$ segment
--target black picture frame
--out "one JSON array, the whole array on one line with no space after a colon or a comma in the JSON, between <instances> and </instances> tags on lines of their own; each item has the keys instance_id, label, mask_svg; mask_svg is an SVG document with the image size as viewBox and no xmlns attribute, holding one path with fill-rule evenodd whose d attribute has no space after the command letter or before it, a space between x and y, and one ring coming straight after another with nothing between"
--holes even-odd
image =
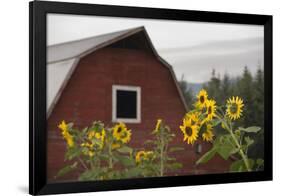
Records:
<instances>
[{"instance_id":1,"label":"black picture frame","mask_svg":"<svg viewBox=\"0 0 281 196\"><path fill-rule=\"evenodd\" d=\"M55 2L34 1L29 3L29 21L30 25L29 40L30 44L29 53L30 64L29 71L30 77L29 120L30 127L29 138L29 194L42 194L72 193L83 192L133 189L195 185L258 181L272 180L272 77L272 16L268 15L261 15L230 13L198 11L148 8L86 4ZM133 179L100 181L59 183L47 184L46 170L47 166L46 157L47 150L46 145L47 138L46 121L46 32L46 14L53 13L101 16L112 16L136 18L162 19L186 21L197 21L227 23L246 24L255 24L264 26L264 49L265 105L265 109L264 122L266 130L264 137L265 147L265 160L264 171L253 172L231 173L170 177Z\"/></svg>"}]
</instances>

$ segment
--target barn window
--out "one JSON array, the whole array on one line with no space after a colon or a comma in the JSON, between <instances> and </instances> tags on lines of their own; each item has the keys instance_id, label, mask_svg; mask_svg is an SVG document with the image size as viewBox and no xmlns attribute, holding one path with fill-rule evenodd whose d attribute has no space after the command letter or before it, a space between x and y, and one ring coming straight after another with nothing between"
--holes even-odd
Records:
<instances>
[{"instance_id":1,"label":"barn window","mask_svg":"<svg viewBox=\"0 0 281 196\"><path fill-rule=\"evenodd\" d=\"M140 105L141 91L141 87L131 86L117 85L113 85L112 88L112 121L115 122L135 123L140 123L141 119Z\"/></svg>"}]
</instances>

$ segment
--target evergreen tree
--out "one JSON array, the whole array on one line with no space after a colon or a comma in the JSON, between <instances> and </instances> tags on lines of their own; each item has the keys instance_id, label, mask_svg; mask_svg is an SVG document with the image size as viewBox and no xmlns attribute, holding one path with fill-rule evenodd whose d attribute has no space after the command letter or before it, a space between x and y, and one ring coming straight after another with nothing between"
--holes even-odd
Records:
<instances>
[{"instance_id":1,"label":"evergreen tree","mask_svg":"<svg viewBox=\"0 0 281 196\"><path fill-rule=\"evenodd\" d=\"M226 73L225 72L223 79L222 78L221 91L221 98L223 101L228 99L233 93L232 93L233 91L232 86L229 75Z\"/></svg>"},{"instance_id":2,"label":"evergreen tree","mask_svg":"<svg viewBox=\"0 0 281 196\"><path fill-rule=\"evenodd\" d=\"M264 98L263 100L264 93L264 89L263 72L260 70L258 70L254 78L249 71L247 67L245 67L242 76L237 78L237 82L235 86L235 92L232 94L239 96L243 99L244 103L243 114L242 118L237 122L238 126L246 127L256 125L254 126L259 126L263 128L264 116ZM263 142L264 138L263 130L257 134L248 134L255 139L255 143L250 146L248 156L255 158L263 158L264 156Z\"/></svg>"},{"instance_id":3,"label":"evergreen tree","mask_svg":"<svg viewBox=\"0 0 281 196\"><path fill-rule=\"evenodd\" d=\"M216 76L216 72L214 68L212 71L212 76L209 82L205 85L204 86L208 93L208 97L212 99L214 99L219 103L221 103L222 99L221 98L221 94L222 94L220 90L221 84L221 80L219 76Z\"/></svg>"},{"instance_id":4,"label":"evergreen tree","mask_svg":"<svg viewBox=\"0 0 281 196\"><path fill-rule=\"evenodd\" d=\"M258 157L263 158L264 156L264 71L259 68L256 73L253 86L254 92L253 96L254 96L253 106L254 108L254 114L253 118L255 122L254 122L256 125L261 127L262 129L259 133L254 135L255 142L249 150L249 155L253 157Z\"/></svg>"},{"instance_id":5,"label":"evergreen tree","mask_svg":"<svg viewBox=\"0 0 281 196\"><path fill-rule=\"evenodd\" d=\"M258 122L259 126L264 127L264 116L263 118L264 110L264 74L263 70L259 69L258 69L255 76L253 88L254 90L254 106L256 111L255 114L255 118L257 124Z\"/></svg>"},{"instance_id":6,"label":"evergreen tree","mask_svg":"<svg viewBox=\"0 0 281 196\"><path fill-rule=\"evenodd\" d=\"M187 106L189 109L192 108L192 103L193 103L195 98L193 92L192 88L189 86L188 82L184 80L184 75L182 75L181 81L178 81L178 83L180 87L186 102Z\"/></svg>"},{"instance_id":7,"label":"evergreen tree","mask_svg":"<svg viewBox=\"0 0 281 196\"><path fill-rule=\"evenodd\" d=\"M241 122L241 126L251 126L256 121L253 119L254 111L254 107L253 102L254 98L253 93L254 95L253 82L253 78L247 67L245 65L244 70L242 76L240 79L238 79L236 87L233 95L238 96L240 96L243 100L244 102L243 115L240 121Z\"/></svg>"}]
</instances>

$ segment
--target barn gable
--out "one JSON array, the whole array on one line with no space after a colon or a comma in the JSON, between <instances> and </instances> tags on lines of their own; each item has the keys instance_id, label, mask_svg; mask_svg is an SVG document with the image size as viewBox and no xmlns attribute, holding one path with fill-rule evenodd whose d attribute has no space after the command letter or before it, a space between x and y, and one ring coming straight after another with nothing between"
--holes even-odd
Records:
<instances>
[{"instance_id":1,"label":"barn gable","mask_svg":"<svg viewBox=\"0 0 281 196\"><path fill-rule=\"evenodd\" d=\"M140 27L102 35L80 40L51 46L48 47L47 58L48 63L47 72L47 116L49 117L53 109L60 98L61 94L68 82L76 68L80 60L87 55L96 51L102 48L108 47L117 48L123 48L139 50L145 50L145 51L153 54L170 72L175 84L177 90L185 109L187 109L185 101L182 93L179 87L174 73L172 68L164 59L160 57L153 45L144 27Z\"/></svg>"},{"instance_id":2,"label":"barn gable","mask_svg":"<svg viewBox=\"0 0 281 196\"><path fill-rule=\"evenodd\" d=\"M147 36L144 31L140 31L124 39L118 41L109 45L108 47L117 48L124 48L138 50L144 50L147 52L154 54L154 52L152 48L148 39L147 40Z\"/></svg>"}]
</instances>

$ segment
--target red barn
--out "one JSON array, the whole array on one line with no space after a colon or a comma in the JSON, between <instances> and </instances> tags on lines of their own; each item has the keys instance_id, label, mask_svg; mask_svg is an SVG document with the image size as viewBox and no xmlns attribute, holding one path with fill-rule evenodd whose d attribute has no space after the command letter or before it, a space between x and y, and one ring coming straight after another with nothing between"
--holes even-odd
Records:
<instances>
[{"instance_id":1,"label":"red barn","mask_svg":"<svg viewBox=\"0 0 281 196\"><path fill-rule=\"evenodd\" d=\"M83 128L89 125L95 120L99 120L110 126L119 121L125 122L128 128L132 130L132 139L129 145L139 148L143 147L143 142L150 137L150 133L155 127L156 120L161 117L176 135L173 144L185 147L185 151L175 155L179 162L183 162L184 168L173 175L183 175L203 173L215 173L225 171L229 164L217 157L208 164L199 167L194 164L202 154L197 152L196 145L192 146L184 143L182 134L179 130L179 126L182 122L182 118L186 112L186 105L172 68L167 62L158 55L144 27L141 27L98 36L48 47L47 88L48 142L48 169L48 180L53 180L58 170L65 165L64 158L65 144L57 127L61 121L74 122L75 126ZM210 146L203 144L203 152L207 150ZM75 174L69 176L67 180L76 178Z\"/></svg>"}]
</instances>

